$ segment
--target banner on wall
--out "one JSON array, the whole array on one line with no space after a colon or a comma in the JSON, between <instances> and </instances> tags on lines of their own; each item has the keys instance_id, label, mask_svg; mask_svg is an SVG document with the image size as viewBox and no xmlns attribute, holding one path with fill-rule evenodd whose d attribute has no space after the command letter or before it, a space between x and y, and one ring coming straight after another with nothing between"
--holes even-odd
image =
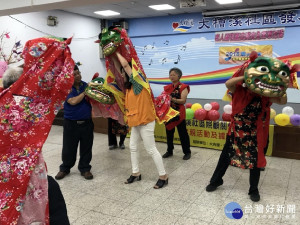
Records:
<instances>
[{"instance_id":1,"label":"banner on wall","mask_svg":"<svg viewBox=\"0 0 300 225\"><path fill-rule=\"evenodd\" d=\"M221 121L209 121L207 120L201 121L194 119L192 120L186 120L187 125L187 129L190 139L190 145L196 147L210 148L211 149L222 150L224 146L226 141L226 137L229 124L229 122ZM160 125L156 122L155 131L155 140L162 142L167 142L166 137L166 131L164 125ZM270 156L272 154L273 140L274 129L274 125L269 125L269 144L266 155ZM174 144L180 144L180 139L176 128L174 136Z\"/></svg>"},{"instance_id":2,"label":"banner on wall","mask_svg":"<svg viewBox=\"0 0 300 225\"><path fill-rule=\"evenodd\" d=\"M244 30L230 31L216 32L215 35L215 41L216 43L225 42L234 42L253 41L274 40L278 40L283 38L284 36L285 29L284 27L282 28L276 28L258 29Z\"/></svg>"},{"instance_id":3,"label":"banner on wall","mask_svg":"<svg viewBox=\"0 0 300 225\"><path fill-rule=\"evenodd\" d=\"M220 47L219 50L219 64L241 64L248 60L249 56L252 51L256 51L258 54L258 56L265 56L272 57L272 45L255 45L253 46L232 46Z\"/></svg>"}]
</instances>

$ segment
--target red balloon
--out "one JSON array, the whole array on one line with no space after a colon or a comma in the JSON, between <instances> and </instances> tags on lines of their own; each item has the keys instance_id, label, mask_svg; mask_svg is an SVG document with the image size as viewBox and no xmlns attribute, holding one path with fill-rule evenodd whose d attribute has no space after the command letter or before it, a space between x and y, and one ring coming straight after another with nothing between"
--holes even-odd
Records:
<instances>
[{"instance_id":1,"label":"red balloon","mask_svg":"<svg viewBox=\"0 0 300 225\"><path fill-rule=\"evenodd\" d=\"M187 108L191 108L192 104L193 103L186 103L185 106Z\"/></svg>"},{"instance_id":2,"label":"red balloon","mask_svg":"<svg viewBox=\"0 0 300 225\"><path fill-rule=\"evenodd\" d=\"M197 109L194 114L195 119L200 120L204 120L205 119L207 115L207 111L204 109Z\"/></svg>"},{"instance_id":3,"label":"red balloon","mask_svg":"<svg viewBox=\"0 0 300 225\"><path fill-rule=\"evenodd\" d=\"M207 112L205 119L203 120L210 120Z\"/></svg>"},{"instance_id":4,"label":"red balloon","mask_svg":"<svg viewBox=\"0 0 300 225\"><path fill-rule=\"evenodd\" d=\"M212 105L212 110L217 110L218 111L220 107L219 103L217 102L213 102L209 103Z\"/></svg>"},{"instance_id":5,"label":"red balloon","mask_svg":"<svg viewBox=\"0 0 300 225\"><path fill-rule=\"evenodd\" d=\"M222 115L223 122L224 121L231 121L231 114L228 114L224 112Z\"/></svg>"},{"instance_id":6,"label":"red balloon","mask_svg":"<svg viewBox=\"0 0 300 225\"><path fill-rule=\"evenodd\" d=\"M220 116L219 112L216 110L211 110L208 112L208 116L209 120L214 121L218 120Z\"/></svg>"}]
</instances>

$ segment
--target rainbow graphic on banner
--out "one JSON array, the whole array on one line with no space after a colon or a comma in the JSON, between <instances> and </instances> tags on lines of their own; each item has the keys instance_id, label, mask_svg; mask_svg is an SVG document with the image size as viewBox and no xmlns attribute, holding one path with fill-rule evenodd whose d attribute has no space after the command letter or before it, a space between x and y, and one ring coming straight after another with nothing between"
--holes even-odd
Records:
<instances>
[{"instance_id":1,"label":"rainbow graphic on banner","mask_svg":"<svg viewBox=\"0 0 300 225\"><path fill-rule=\"evenodd\" d=\"M181 82L190 85L198 85L219 84L224 83L235 73L233 72L237 71L240 66L235 66L228 68L214 71L203 73L191 75L187 75L181 78ZM290 60L292 64L300 64L300 53L296 53L298 54L287 55L287 56L278 57L278 59L283 60ZM168 77L164 78L148 78L148 79L150 83L155 84L165 85L170 83L170 81ZM300 77L300 72L298 72L296 76Z\"/></svg>"},{"instance_id":2,"label":"rainbow graphic on banner","mask_svg":"<svg viewBox=\"0 0 300 225\"><path fill-rule=\"evenodd\" d=\"M180 26L176 28L172 31L174 31L187 32L191 27L192 26Z\"/></svg>"}]
</instances>

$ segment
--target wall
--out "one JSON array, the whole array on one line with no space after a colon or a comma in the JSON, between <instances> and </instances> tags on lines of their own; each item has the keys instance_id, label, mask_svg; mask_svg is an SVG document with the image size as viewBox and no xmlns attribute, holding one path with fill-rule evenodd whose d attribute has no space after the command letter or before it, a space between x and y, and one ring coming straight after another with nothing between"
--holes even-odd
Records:
<instances>
[{"instance_id":1,"label":"wall","mask_svg":"<svg viewBox=\"0 0 300 225\"><path fill-rule=\"evenodd\" d=\"M0 34L3 32L9 32L10 39L5 38L5 47L7 51L10 51L15 41L21 40L23 45L27 40L50 35L61 37L69 37L73 36L73 40L70 47L74 61L76 62L80 61L82 65L80 69L82 73L83 80L90 81L95 72L99 72L103 78L106 74L105 63L103 59L99 59L99 45L93 42L98 39L98 35L100 32L100 21L97 19L67 12L58 10L51 11L37 12L24 14L12 15L13 18L6 16L0 17ZM47 18L49 15L57 17L59 22L57 26L52 27L47 25Z\"/></svg>"}]
</instances>

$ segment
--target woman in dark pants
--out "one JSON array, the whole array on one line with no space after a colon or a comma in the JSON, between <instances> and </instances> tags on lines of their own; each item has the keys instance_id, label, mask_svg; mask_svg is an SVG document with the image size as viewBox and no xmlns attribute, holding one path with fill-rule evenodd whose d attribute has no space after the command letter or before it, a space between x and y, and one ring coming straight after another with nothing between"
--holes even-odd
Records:
<instances>
[{"instance_id":1,"label":"woman in dark pants","mask_svg":"<svg viewBox=\"0 0 300 225\"><path fill-rule=\"evenodd\" d=\"M190 90L189 86L180 82L180 79L182 75L182 71L177 68L172 68L169 72L169 77L172 83L164 87L165 92L171 95L171 107L179 112L180 114L172 119L166 123L167 145L167 152L163 156L163 158L167 158L173 155L174 144L173 143L175 128L176 126L178 131L184 155L183 159L186 160L190 159L191 155L190 145L190 141L188 133L186 128L185 113L185 107L184 105L186 101L187 96Z\"/></svg>"},{"instance_id":2,"label":"woman in dark pants","mask_svg":"<svg viewBox=\"0 0 300 225\"><path fill-rule=\"evenodd\" d=\"M216 168L210 181L210 184L206 187L206 191L209 192L215 191L217 187L223 184L223 177L227 169L230 164L245 169L250 168L250 179L249 177L250 186L248 194L250 195L250 199L255 202L259 201L260 197L258 189L261 167L265 167L265 159L260 158L258 146L259 141L264 141L264 152L267 148L267 141L269 125L269 118L265 115L269 115L270 107L273 102L279 104L285 104L287 100L286 96L284 97L270 98L261 96L249 91L248 88L243 86L244 76L240 76L229 79L226 83L227 88L233 93L232 104L233 110L231 122L228 132L226 142L221 154ZM263 163L259 167L259 159Z\"/></svg>"}]
</instances>

